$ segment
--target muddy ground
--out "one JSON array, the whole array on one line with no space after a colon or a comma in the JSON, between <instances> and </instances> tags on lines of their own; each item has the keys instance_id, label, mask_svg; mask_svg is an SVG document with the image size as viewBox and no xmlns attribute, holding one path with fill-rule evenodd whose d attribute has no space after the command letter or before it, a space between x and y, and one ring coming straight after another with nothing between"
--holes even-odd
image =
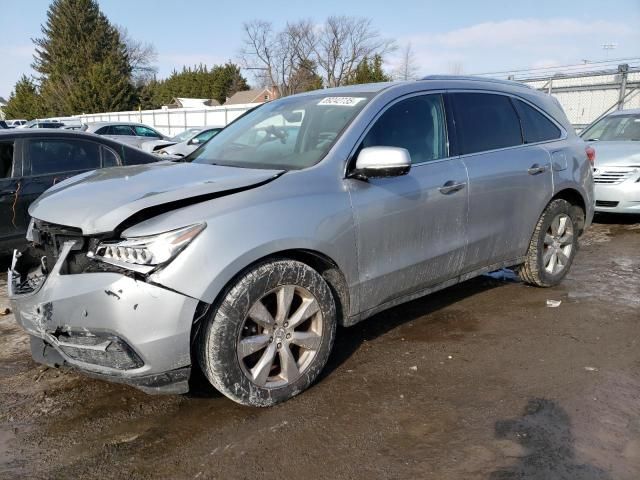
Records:
<instances>
[{"instance_id":1,"label":"muddy ground","mask_svg":"<svg viewBox=\"0 0 640 480\"><path fill-rule=\"evenodd\" d=\"M0 478L266 478L335 478L532 479L640 479L640 219L600 218L585 237L571 274L559 288L534 289L511 279L482 277L383 313L351 329L339 330L336 349L322 378L310 390L289 402L270 409L245 408L206 390L187 396L152 397L125 386L90 379L70 371L47 369L32 362L26 338L10 315L0 317ZM4 274L0 279L0 313L7 306ZM562 301L557 309L546 306L547 299Z\"/></svg>"}]
</instances>

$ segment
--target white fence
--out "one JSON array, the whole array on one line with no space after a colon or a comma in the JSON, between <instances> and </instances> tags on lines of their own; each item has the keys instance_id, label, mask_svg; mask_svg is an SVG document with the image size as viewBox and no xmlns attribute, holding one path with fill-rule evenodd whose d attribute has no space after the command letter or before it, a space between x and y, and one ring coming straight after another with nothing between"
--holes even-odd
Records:
<instances>
[{"instance_id":1,"label":"white fence","mask_svg":"<svg viewBox=\"0 0 640 480\"><path fill-rule=\"evenodd\" d=\"M84 123L107 121L139 122L153 127L165 135L172 136L180 133L188 128L204 126L225 126L249 109L260 104L257 103L227 106L209 107L202 109L194 109L180 108L116 112L78 115L73 117Z\"/></svg>"}]
</instances>

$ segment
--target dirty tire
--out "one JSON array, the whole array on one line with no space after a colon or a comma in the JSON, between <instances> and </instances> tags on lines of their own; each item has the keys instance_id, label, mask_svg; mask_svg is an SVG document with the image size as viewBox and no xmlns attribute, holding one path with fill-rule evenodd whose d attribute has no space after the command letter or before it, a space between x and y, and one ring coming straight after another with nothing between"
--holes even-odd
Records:
<instances>
[{"instance_id":1,"label":"dirty tire","mask_svg":"<svg viewBox=\"0 0 640 480\"><path fill-rule=\"evenodd\" d=\"M203 372L214 387L226 396L238 403L251 406L267 407L288 400L310 386L326 364L334 342L336 327L336 305L329 286L318 272L302 262L283 259L263 263L243 274L224 293L216 309L211 312L199 341L199 362ZM319 314L313 316L313 322L320 322L322 334L311 357L305 367L299 370L299 376L281 385L259 385L250 378L251 372L240 357L240 339L246 329L246 319L250 319L249 313L254 305L284 286L303 289L316 299ZM278 363L284 362L277 351ZM297 307L291 303L291 312ZM277 319L277 314L273 314L272 319ZM299 347L293 346L289 352ZM272 330L273 337L276 332Z\"/></svg>"},{"instance_id":2,"label":"dirty tire","mask_svg":"<svg viewBox=\"0 0 640 480\"><path fill-rule=\"evenodd\" d=\"M565 200L561 199L557 199L550 202L545 209L539 219L529 245L525 261L520 267L518 272L521 279L525 282L532 285L540 287L551 287L559 284L569 271L578 248L578 229L576 223L575 210L571 204ZM560 271L555 273L551 273L545 269L544 259L545 245L545 236L551 227L551 223L560 215L566 215L569 219L573 233L573 237L571 243L572 248L568 257L568 261Z\"/></svg>"}]
</instances>

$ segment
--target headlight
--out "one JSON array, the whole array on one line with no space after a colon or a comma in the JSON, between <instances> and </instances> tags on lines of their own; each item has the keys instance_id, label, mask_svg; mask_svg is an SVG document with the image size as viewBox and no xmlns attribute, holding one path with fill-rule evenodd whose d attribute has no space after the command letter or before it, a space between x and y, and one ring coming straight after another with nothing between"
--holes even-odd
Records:
<instances>
[{"instance_id":1,"label":"headlight","mask_svg":"<svg viewBox=\"0 0 640 480\"><path fill-rule=\"evenodd\" d=\"M174 258L207 226L204 222L175 230L151 236L127 238L121 241L100 243L91 257L109 263L125 267L136 265L150 267L143 269L133 268L140 271L151 271L155 266L167 263Z\"/></svg>"},{"instance_id":2,"label":"headlight","mask_svg":"<svg viewBox=\"0 0 640 480\"><path fill-rule=\"evenodd\" d=\"M31 218L26 233L26 240L33 243L34 239L33 233L34 227L34 223L35 223L33 218Z\"/></svg>"}]
</instances>

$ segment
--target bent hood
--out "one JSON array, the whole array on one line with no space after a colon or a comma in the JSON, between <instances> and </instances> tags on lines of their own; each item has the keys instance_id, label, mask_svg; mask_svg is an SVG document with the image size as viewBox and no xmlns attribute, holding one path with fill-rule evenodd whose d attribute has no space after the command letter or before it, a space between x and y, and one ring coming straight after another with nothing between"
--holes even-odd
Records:
<instances>
[{"instance_id":1,"label":"bent hood","mask_svg":"<svg viewBox=\"0 0 640 480\"><path fill-rule=\"evenodd\" d=\"M596 153L595 164L596 168L604 166L640 166L640 142L636 141L593 141L587 143L594 148Z\"/></svg>"},{"instance_id":2,"label":"bent hood","mask_svg":"<svg viewBox=\"0 0 640 480\"><path fill-rule=\"evenodd\" d=\"M280 175L284 171L239 168L191 163L160 162L151 164L111 168L92 171L70 178L52 187L29 207L29 214L34 218L55 224L80 228L84 235L110 232L132 215L144 209L173 202L193 199L196 203L200 196L204 202L215 194L222 194L226 191L247 188L269 181Z\"/></svg>"}]
</instances>

